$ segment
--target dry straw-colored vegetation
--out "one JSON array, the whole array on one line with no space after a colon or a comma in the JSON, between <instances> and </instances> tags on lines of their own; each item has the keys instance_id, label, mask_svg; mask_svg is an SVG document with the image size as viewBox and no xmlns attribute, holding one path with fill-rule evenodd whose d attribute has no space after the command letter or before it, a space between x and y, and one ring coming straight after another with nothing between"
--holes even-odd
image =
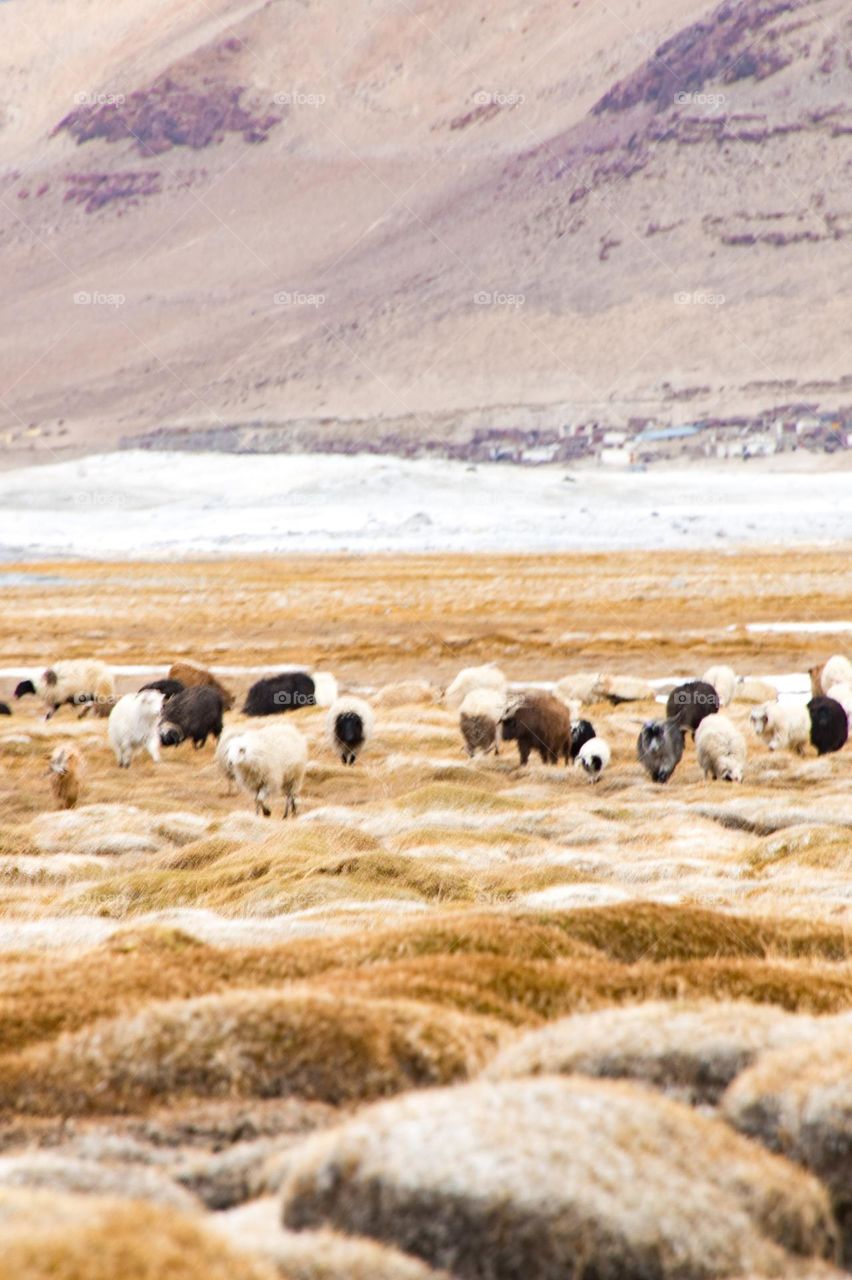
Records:
<instances>
[{"instance_id":1,"label":"dry straw-colored vegetation","mask_svg":"<svg viewBox=\"0 0 852 1280\"><path fill-rule=\"evenodd\" d=\"M669 786L652 787L634 757L638 726L659 704L598 702L583 709L614 750L610 768L594 788L574 769L518 766L515 747L470 762L439 692L460 667L495 658L514 682L599 671L652 678L697 675L718 659L753 677L805 669L836 646L834 638L748 631L748 621L849 617L848 556L827 551L718 558L607 556L203 562L180 565L33 565L6 590L0 625L0 663L18 668L85 654L160 672L182 655L216 666L239 697L225 724L238 724L250 667L302 662L376 702L377 733L355 768L343 768L328 747L321 708L293 713L311 748L299 819L263 821L216 769L212 748L181 747L117 770L102 721L63 710L45 726L31 702L0 723L0 1204L26 1205L0 1276L234 1278L425 1280L433 1264L459 1275L563 1275L579 1239L588 1275L701 1276L829 1274L835 1234L848 1238L848 1151L842 1078L848 1059L818 1049L826 1017L837 1035L852 1007L852 937L848 885L852 840L849 750L825 759L771 753L747 731L749 702L728 709L750 742L744 785L704 782L691 745ZM70 741L86 756L85 784L76 810L55 811L46 766L54 746ZM285 1182L287 1218L312 1223L307 1233L284 1230L268 1196ZM626 1140L587 1118L624 1113ZM430 1138L420 1147L397 1140L397 1118ZM206 1233L214 1222L229 1235L233 1257ZM120 675L122 693L148 677ZM16 676L0 679L0 698L8 699Z\"/></svg>"}]
</instances>

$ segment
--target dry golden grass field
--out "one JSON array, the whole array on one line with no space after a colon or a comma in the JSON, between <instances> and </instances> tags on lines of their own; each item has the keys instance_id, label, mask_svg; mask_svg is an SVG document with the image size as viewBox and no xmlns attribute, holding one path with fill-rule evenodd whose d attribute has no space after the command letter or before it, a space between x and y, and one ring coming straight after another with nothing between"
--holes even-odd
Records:
<instances>
[{"instance_id":1,"label":"dry golden grass field","mask_svg":"<svg viewBox=\"0 0 852 1280\"><path fill-rule=\"evenodd\" d=\"M847 622L852 616L849 549L742 553L314 558L0 565L0 697L13 704L0 736L0 1280L270 1280L448 1280L525 1280L838 1275L852 1254L852 745L826 757L770 752L748 727L753 684L727 709L749 743L744 784L704 781L691 742L669 785L653 786L635 759L639 725L663 710L653 701L591 703L582 711L612 746L612 764L595 786L576 768L519 765L515 745L470 761L442 691L460 668L494 659L517 686L588 672L656 679L697 676L717 661L756 681L797 672L852 645L850 635L749 630L749 623ZM376 734L354 768L343 767L326 742L324 708L304 708L287 717L309 738L310 760L296 819L259 818L247 793L232 794L208 746L181 745L119 771L107 742L105 720L63 708L46 724L35 699L11 700L19 673L85 655L116 665L120 693L134 689L181 657L211 665L238 695L231 725L256 674L297 662L374 702ZM54 746L72 741L86 760L77 808L57 812L46 768Z\"/></svg>"}]
</instances>

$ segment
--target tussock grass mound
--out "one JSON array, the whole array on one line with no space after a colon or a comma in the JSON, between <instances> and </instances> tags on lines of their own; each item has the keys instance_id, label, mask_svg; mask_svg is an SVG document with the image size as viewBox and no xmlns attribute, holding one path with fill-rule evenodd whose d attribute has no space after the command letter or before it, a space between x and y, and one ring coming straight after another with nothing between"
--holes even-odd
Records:
<instances>
[{"instance_id":1,"label":"tussock grass mound","mask_svg":"<svg viewBox=\"0 0 852 1280\"><path fill-rule=\"evenodd\" d=\"M733 1083L723 1098L723 1114L738 1129L811 1169L828 1185L844 1237L844 1257L847 1267L852 1263L852 1018L836 1019L821 1038L789 1050L769 1052Z\"/></svg>"},{"instance_id":2,"label":"tussock grass mound","mask_svg":"<svg viewBox=\"0 0 852 1280\"><path fill-rule=\"evenodd\" d=\"M793 864L848 874L852 867L852 842L848 828L827 825L821 825L804 828L793 828L773 837L768 837L755 846L749 857L749 865L757 872L778 866Z\"/></svg>"},{"instance_id":3,"label":"tussock grass mound","mask_svg":"<svg viewBox=\"0 0 852 1280\"><path fill-rule=\"evenodd\" d=\"M731 1081L764 1051L793 1045L823 1035L826 1021L787 1013L772 1006L702 1000L693 1002L653 1002L569 1017L532 1033L505 1047L485 1069L483 1078L497 1080L528 1076L581 1073L588 1076L638 1079L691 1103L715 1103Z\"/></svg>"},{"instance_id":4,"label":"tussock grass mound","mask_svg":"<svg viewBox=\"0 0 852 1280\"><path fill-rule=\"evenodd\" d=\"M145 1204L35 1192L0 1190L0 1223L4 1244L0 1257L0 1280L233 1280L285 1280L285 1275L267 1262L233 1251L219 1235L206 1231L197 1220Z\"/></svg>"},{"instance_id":5,"label":"tussock grass mound","mask_svg":"<svg viewBox=\"0 0 852 1280\"><path fill-rule=\"evenodd\" d=\"M273 1098L293 1094L334 1104L379 1097L411 1087L451 1082L475 1073L498 1045L503 1028L495 1020L467 1017L411 1001L342 1000L319 992L236 992L150 1006L136 1014L99 1024L0 1060L0 1092L14 1110L39 1114L125 1113L188 1096Z\"/></svg>"},{"instance_id":6,"label":"tussock grass mound","mask_svg":"<svg viewBox=\"0 0 852 1280\"><path fill-rule=\"evenodd\" d=\"M652 903L629 903L610 907L594 907L545 916L544 920L562 928L574 938L587 942L613 959L631 963L641 960L665 961L737 956L763 959L775 956L837 960L852 958L852 939L842 927L791 919L763 919L733 915L691 906L674 906Z\"/></svg>"},{"instance_id":7,"label":"tussock grass mound","mask_svg":"<svg viewBox=\"0 0 852 1280\"><path fill-rule=\"evenodd\" d=\"M614 1277L721 1277L743 1272L781 1272L786 1252L830 1257L835 1247L835 1228L824 1189L811 1176L733 1133L725 1124L631 1085L573 1077L487 1083L411 1095L367 1109L337 1129L309 1140L297 1151L283 1191L282 1216L286 1227L298 1229L329 1225L390 1242L463 1278L565 1280L582 1257L586 1275Z\"/></svg>"},{"instance_id":8,"label":"tussock grass mound","mask_svg":"<svg viewBox=\"0 0 852 1280\"><path fill-rule=\"evenodd\" d=\"M466 813L485 813L520 812L526 808L519 799L507 794L499 794L480 785L478 774L473 774L468 783L437 781L417 788L398 797L399 807L418 813L446 810L460 810Z\"/></svg>"},{"instance_id":9,"label":"tussock grass mound","mask_svg":"<svg viewBox=\"0 0 852 1280\"><path fill-rule=\"evenodd\" d=\"M124 1199L137 1199L186 1212L192 1212L201 1208L199 1200L161 1171L135 1163L116 1163L75 1158L53 1152L28 1153L22 1155L0 1156L0 1188L29 1188Z\"/></svg>"},{"instance_id":10,"label":"tussock grass mound","mask_svg":"<svg viewBox=\"0 0 852 1280\"><path fill-rule=\"evenodd\" d=\"M280 1222L280 1203L278 1197L267 1197L235 1210L218 1215L212 1225L236 1245L268 1258L293 1280L453 1280L446 1272L436 1271L418 1259L372 1240L354 1237L327 1230L291 1232L282 1229Z\"/></svg>"}]
</instances>

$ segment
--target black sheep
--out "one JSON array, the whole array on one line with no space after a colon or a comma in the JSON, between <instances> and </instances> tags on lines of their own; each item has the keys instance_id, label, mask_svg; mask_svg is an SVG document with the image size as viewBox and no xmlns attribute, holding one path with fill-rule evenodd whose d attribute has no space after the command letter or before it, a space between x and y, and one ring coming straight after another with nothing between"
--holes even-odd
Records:
<instances>
[{"instance_id":1,"label":"black sheep","mask_svg":"<svg viewBox=\"0 0 852 1280\"><path fill-rule=\"evenodd\" d=\"M582 719L573 724L571 734L570 757L572 762L575 761L584 744L597 736L593 725L588 720Z\"/></svg>"},{"instance_id":2,"label":"black sheep","mask_svg":"<svg viewBox=\"0 0 852 1280\"><path fill-rule=\"evenodd\" d=\"M206 685L197 685L185 689L168 700L160 722L159 737L163 746L175 746L190 737L196 749L203 747L209 735L219 738L223 725L223 696L213 687Z\"/></svg>"},{"instance_id":3,"label":"black sheep","mask_svg":"<svg viewBox=\"0 0 852 1280\"><path fill-rule=\"evenodd\" d=\"M684 735L679 723L674 717L663 720L649 721L644 724L637 739L637 751L639 760L655 783L666 783L673 773L683 754L684 744Z\"/></svg>"},{"instance_id":4,"label":"black sheep","mask_svg":"<svg viewBox=\"0 0 852 1280\"><path fill-rule=\"evenodd\" d=\"M164 703L177 694L183 692L186 687L181 681L169 678L162 678L154 681L147 684L143 685L139 691L152 690L161 692L164 696Z\"/></svg>"},{"instance_id":5,"label":"black sheep","mask_svg":"<svg viewBox=\"0 0 852 1280\"><path fill-rule=\"evenodd\" d=\"M253 684L248 692L242 712L248 716L265 716L282 713L308 706L316 706L315 686L313 678L304 671L295 671L262 678Z\"/></svg>"},{"instance_id":6,"label":"black sheep","mask_svg":"<svg viewBox=\"0 0 852 1280\"><path fill-rule=\"evenodd\" d=\"M703 681L690 681L679 686L670 693L666 706L667 718L676 720L684 731L691 731L694 738L695 731L703 719L712 714L718 714L720 707L718 695L713 685Z\"/></svg>"},{"instance_id":7,"label":"black sheep","mask_svg":"<svg viewBox=\"0 0 852 1280\"><path fill-rule=\"evenodd\" d=\"M835 699L829 696L820 696L812 699L807 705L811 720L811 731L810 738L819 755L832 753L841 749L847 741L849 729L847 715L842 705Z\"/></svg>"}]
</instances>

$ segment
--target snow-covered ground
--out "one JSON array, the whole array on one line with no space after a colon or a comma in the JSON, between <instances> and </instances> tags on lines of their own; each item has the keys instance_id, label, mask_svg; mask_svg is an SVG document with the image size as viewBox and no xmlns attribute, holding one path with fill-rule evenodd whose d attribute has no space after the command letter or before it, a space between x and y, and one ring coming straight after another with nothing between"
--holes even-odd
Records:
<instances>
[{"instance_id":1,"label":"snow-covered ground","mask_svg":"<svg viewBox=\"0 0 852 1280\"><path fill-rule=\"evenodd\" d=\"M852 472L789 474L742 468L655 470L650 472L568 471L561 466L534 469L369 456L182 454L128 452L0 473L0 558L47 554L118 558L200 553L452 551L734 547L759 544L834 544L852 539Z\"/></svg>"}]
</instances>

